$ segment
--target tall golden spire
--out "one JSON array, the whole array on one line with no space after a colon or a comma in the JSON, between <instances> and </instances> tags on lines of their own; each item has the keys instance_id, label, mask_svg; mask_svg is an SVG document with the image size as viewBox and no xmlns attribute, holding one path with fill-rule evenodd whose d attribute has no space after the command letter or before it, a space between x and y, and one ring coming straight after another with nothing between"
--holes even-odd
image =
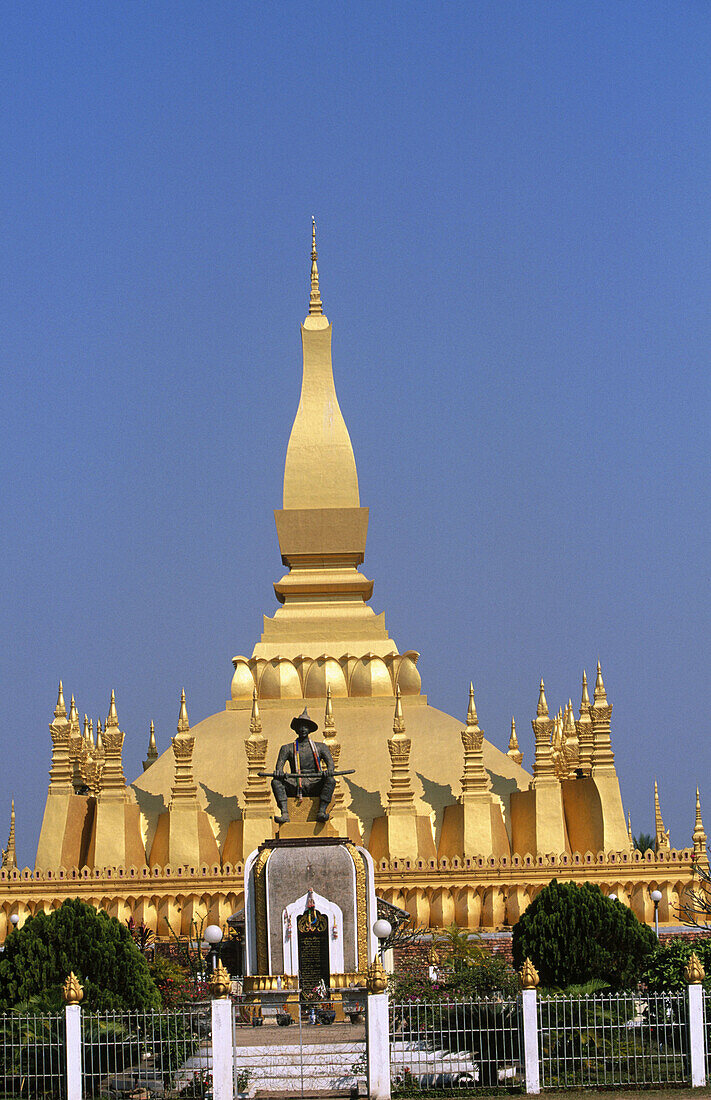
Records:
<instances>
[{"instance_id":1,"label":"tall golden spire","mask_svg":"<svg viewBox=\"0 0 711 1100\"><path fill-rule=\"evenodd\" d=\"M539 696L537 707L537 717L531 722L535 739L535 747L533 771L535 788L539 779L544 779L555 776L555 766L551 741L551 733L554 726L554 720L550 718L543 679L540 679Z\"/></svg>"},{"instance_id":2,"label":"tall golden spire","mask_svg":"<svg viewBox=\"0 0 711 1100\"><path fill-rule=\"evenodd\" d=\"M490 788L490 780L483 763L483 732L479 726L474 697L473 684L470 682L469 699L466 723L466 729L461 731L460 736L464 752L464 763L461 781L463 802L486 791Z\"/></svg>"},{"instance_id":3,"label":"tall golden spire","mask_svg":"<svg viewBox=\"0 0 711 1100\"><path fill-rule=\"evenodd\" d=\"M325 708L323 730L324 741L331 753L335 769L338 769L341 751L341 745L338 739L337 731L333 714L332 697L332 690L330 682L327 686L327 694ZM342 779L337 778L333 798L333 805L334 811L342 809L345 798L345 792Z\"/></svg>"},{"instance_id":4,"label":"tall golden spire","mask_svg":"<svg viewBox=\"0 0 711 1100\"><path fill-rule=\"evenodd\" d=\"M539 689L539 697L537 707L537 716L539 717L547 718L549 714L545 691L544 681L541 677Z\"/></svg>"},{"instance_id":5,"label":"tall golden spire","mask_svg":"<svg viewBox=\"0 0 711 1100\"><path fill-rule=\"evenodd\" d=\"M627 826L628 836L630 844L633 845L633 836L631 822L631 814L628 810Z\"/></svg>"},{"instance_id":6,"label":"tall golden spire","mask_svg":"<svg viewBox=\"0 0 711 1100\"><path fill-rule=\"evenodd\" d=\"M317 263L318 258L316 244L316 226L315 219L312 215L312 240L311 263L311 287L309 307L309 315L311 316L323 314L319 283L319 275Z\"/></svg>"},{"instance_id":7,"label":"tall golden spire","mask_svg":"<svg viewBox=\"0 0 711 1100\"><path fill-rule=\"evenodd\" d=\"M699 789L697 785L696 792L696 807L695 824L693 834L693 841L694 859L698 862L707 857L707 838L702 819L701 813Z\"/></svg>"},{"instance_id":8,"label":"tall golden spire","mask_svg":"<svg viewBox=\"0 0 711 1100\"><path fill-rule=\"evenodd\" d=\"M607 704L607 697L601 669L600 661L598 659L597 666L597 671L596 682L594 692L594 706Z\"/></svg>"},{"instance_id":9,"label":"tall golden spire","mask_svg":"<svg viewBox=\"0 0 711 1100\"><path fill-rule=\"evenodd\" d=\"M103 755L103 749L102 728L101 719L97 717L96 730L96 749L98 754Z\"/></svg>"},{"instance_id":10,"label":"tall golden spire","mask_svg":"<svg viewBox=\"0 0 711 1100\"><path fill-rule=\"evenodd\" d=\"M658 854L661 850L668 851L670 848L670 843L669 830L665 829L661 813L657 781L655 778L654 787L655 830L655 853Z\"/></svg>"},{"instance_id":11,"label":"tall golden spire","mask_svg":"<svg viewBox=\"0 0 711 1100\"><path fill-rule=\"evenodd\" d=\"M406 729L402 709L399 685L396 689L396 702L393 723L393 737L388 740L388 749L391 761L391 785L387 797L386 815L402 813L414 813L414 793L411 786L410 761L411 739L406 736Z\"/></svg>"},{"instance_id":12,"label":"tall golden spire","mask_svg":"<svg viewBox=\"0 0 711 1100\"><path fill-rule=\"evenodd\" d=\"M192 766L192 757L195 738L191 736L186 704L184 687L181 692L181 698L177 734L171 741L174 755L174 777L169 807L172 811L177 805L195 801L197 793L197 789L194 780Z\"/></svg>"},{"instance_id":13,"label":"tall golden spire","mask_svg":"<svg viewBox=\"0 0 711 1100\"><path fill-rule=\"evenodd\" d=\"M17 868L15 841L15 815L14 798L11 802L10 828L7 848L2 850L2 869L7 870L13 870Z\"/></svg>"},{"instance_id":14,"label":"tall golden spire","mask_svg":"<svg viewBox=\"0 0 711 1100\"><path fill-rule=\"evenodd\" d=\"M589 776L591 772L594 744L594 733L592 725L591 709L586 672L583 669L581 700L579 714L579 720L575 723L577 732L579 749L579 767L584 776Z\"/></svg>"}]
</instances>

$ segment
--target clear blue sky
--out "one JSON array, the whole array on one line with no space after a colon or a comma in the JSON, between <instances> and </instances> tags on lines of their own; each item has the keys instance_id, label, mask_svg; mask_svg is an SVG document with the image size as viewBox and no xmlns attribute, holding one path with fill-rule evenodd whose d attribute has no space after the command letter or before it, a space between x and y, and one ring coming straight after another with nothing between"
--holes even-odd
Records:
<instances>
[{"instance_id":1,"label":"clear blue sky","mask_svg":"<svg viewBox=\"0 0 711 1100\"><path fill-rule=\"evenodd\" d=\"M63 3L10 4L3 9L0 299L2 346L2 660L0 670L1 799L17 798L19 859L32 863L47 786L50 722L60 675L83 712L104 717L115 686L129 778L138 775L152 717L162 752L175 728L183 683L193 723L225 706L234 653L250 653L282 572L271 509L280 506L284 454L300 386L299 323L307 310L310 215L318 216L323 299L334 328L335 377L371 519L365 572L376 580L374 599L399 647L420 649L423 686L433 704L464 717L471 677L485 734L505 748L512 713L529 767L538 678L545 677L550 705L578 699L581 669L603 661L623 796L636 832L653 827L652 787L656 775L674 845L690 843L697 778L711 828L709 721L709 349L711 345L711 10L707 3L223 3Z\"/></svg>"}]
</instances>

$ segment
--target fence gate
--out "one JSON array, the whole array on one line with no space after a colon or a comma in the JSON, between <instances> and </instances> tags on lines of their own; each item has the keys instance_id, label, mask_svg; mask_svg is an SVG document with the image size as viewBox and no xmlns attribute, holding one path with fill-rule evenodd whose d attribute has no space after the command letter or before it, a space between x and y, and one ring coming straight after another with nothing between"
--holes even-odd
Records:
<instances>
[{"instance_id":1,"label":"fence gate","mask_svg":"<svg viewBox=\"0 0 711 1100\"><path fill-rule=\"evenodd\" d=\"M302 1097L349 1096L367 1095L367 997L363 991L341 1001L302 1000L299 990L289 989L278 995L278 991L256 993L233 1005L234 1087L235 1095L263 1100L267 1097L292 1096Z\"/></svg>"}]
</instances>

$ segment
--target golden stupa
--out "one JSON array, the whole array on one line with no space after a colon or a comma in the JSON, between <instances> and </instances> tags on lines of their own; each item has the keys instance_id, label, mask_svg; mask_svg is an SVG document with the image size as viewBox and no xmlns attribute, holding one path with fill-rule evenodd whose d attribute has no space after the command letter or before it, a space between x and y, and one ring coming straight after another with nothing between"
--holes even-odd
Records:
<instances>
[{"instance_id":1,"label":"golden stupa","mask_svg":"<svg viewBox=\"0 0 711 1100\"><path fill-rule=\"evenodd\" d=\"M34 870L18 871L14 856L14 824L0 875L0 936L6 932L10 916L56 907L66 896L78 896L120 917L143 920L160 935L201 917L221 923L243 903L243 868L250 851L277 834L268 777L293 716L307 706L339 767L355 771L337 784L329 823L303 822L302 829L347 836L373 855L379 896L405 909L422 925L494 929L512 924L550 877L595 881L645 918L652 916L651 887L661 890L660 920L669 922L693 878L693 862L704 857L706 840L698 806L693 849L672 850L658 807L656 852L635 853L623 809L610 735L611 712L599 663L591 701L584 672L578 718L571 701L551 716L541 680L533 727L536 745L531 774L524 770L514 722L506 752L489 743L480 729L472 686L464 720L431 707L423 693L415 650L400 651L386 630L384 617L369 606L374 584L360 571L365 553L369 509L361 506L355 457L335 391L331 358L332 327L322 308L313 225L309 313L301 326L303 376L300 400L287 448L282 508L274 513L285 575L273 585L279 605L249 655L234 657L230 696L224 708L191 728L183 690L176 736L159 756L152 725L143 775L128 786L122 764L123 741L113 691L105 725L81 724L73 696L67 712L61 683L53 722L50 785Z\"/></svg>"}]
</instances>

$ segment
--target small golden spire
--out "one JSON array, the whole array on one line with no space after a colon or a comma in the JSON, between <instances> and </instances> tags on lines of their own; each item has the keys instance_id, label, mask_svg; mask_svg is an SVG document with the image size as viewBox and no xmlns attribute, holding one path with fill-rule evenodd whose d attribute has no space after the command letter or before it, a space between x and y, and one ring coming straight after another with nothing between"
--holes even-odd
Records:
<instances>
[{"instance_id":1,"label":"small golden spire","mask_svg":"<svg viewBox=\"0 0 711 1100\"><path fill-rule=\"evenodd\" d=\"M403 716L401 700L401 693L399 685L396 688L396 699L393 726L393 733L397 736L405 733L405 724Z\"/></svg>"},{"instance_id":2,"label":"small golden spire","mask_svg":"<svg viewBox=\"0 0 711 1100\"><path fill-rule=\"evenodd\" d=\"M633 836L631 822L631 814L628 810L627 828L629 841L632 846L633 843Z\"/></svg>"},{"instance_id":3,"label":"small golden spire","mask_svg":"<svg viewBox=\"0 0 711 1100\"><path fill-rule=\"evenodd\" d=\"M598 659L597 666L597 674L594 695L594 703L605 705L607 702L607 697L602 674L600 661Z\"/></svg>"},{"instance_id":4,"label":"small golden spire","mask_svg":"<svg viewBox=\"0 0 711 1100\"><path fill-rule=\"evenodd\" d=\"M523 755L520 750L517 738L515 720L512 715L510 737L507 752L507 756L519 765L522 763Z\"/></svg>"},{"instance_id":5,"label":"small golden spire","mask_svg":"<svg viewBox=\"0 0 711 1100\"><path fill-rule=\"evenodd\" d=\"M252 707L250 725L250 735L255 735L262 733L262 726L258 704L257 688L253 688Z\"/></svg>"},{"instance_id":6,"label":"small golden spire","mask_svg":"<svg viewBox=\"0 0 711 1100\"><path fill-rule=\"evenodd\" d=\"M323 311L319 283L319 275L317 263L316 234L316 226L315 219L312 215L312 240L311 263L311 287L309 307L309 315L322 315Z\"/></svg>"},{"instance_id":7,"label":"small golden spire","mask_svg":"<svg viewBox=\"0 0 711 1100\"><path fill-rule=\"evenodd\" d=\"M149 744L146 758L143 763L143 768L145 772L155 761L158 757L157 747L155 737L155 729L153 720L151 720L149 734Z\"/></svg>"},{"instance_id":8,"label":"small golden spire","mask_svg":"<svg viewBox=\"0 0 711 1100\"><path fill-rule=\"evenodd\" d=\"M96 728L97 732L96 741L96 746L97 752L103 752L102 730L102 726L100 718L97 718Z\"/></svg>"},{"instance_id":9,"label":"small golden spire","mask_svg":"<svg viewBox=\"0 0 711 1100\"><path fill-rule=\"evenodd\" d=\"M94 735L93 720L89 718L88 727L88 742L90 747L95 748Z\"/></svg>"},{"instance_id":10,"label":"small golden spire","mask_svg":"<svg viewBox=\"0 0 711 1100\"><path fill-rule=\"evenodd\" d=\"M332 691L330 683L327 686L327 692L325 708L324 723L324 736L328 737L333 735L329 732L335 730L335 724L333 715L332 698Z\"/></svg>"},{"instance_id":11,"label":"small golden spire","mask_svg":"<svg viewBox=\"0 0 711 1100\"><path fill-rule=\"evenodd\" d=\"M78 725L78 711L73 693L70 700L69 723L74 725Z\"/></svg>"},{"instance_id":12,"label":"small golden spire","mask_svg":"<svg viewBox=\"0 0 711 1100\"><path fill-rule=\"evenodd\" d=\"M474 726L478 724L478 718L474 698L473 682L470 682L468 711L467 714L467 725Z\"/></svg>"},{"instance_id":13,"label":"small golden spire","mask_svg":"<svg viewBox=\"0 0 711 1100\"><path fill-rule=\"evenodd\" d=\"M571 698L570 700L569 698L567 710L567 717L565 729L566 736L575 736L576 731L573 706Z\"/></svg>"},{"instance_id":14,"label":"small golden spire","mask_svg":"<svg viewBox=\"0 0 711 1100\"><path fill-rule=\"evenodd\" d=\"M83 726L83 736L85 741L88 742L89 738L89 723L88 716L85 712Z\"/></svg>"},{"instance_id":15,"label":"small golden spire","mask_svg":"<svg viewBox=\"0 0 711 1100\"><path fill-rule=\"evenodd\" d=\"M189 733L190 727L186 703L185 689L181 689L181 696L179 718L177 728L177 733L180 735Z\"/></svg>"},{"instance_id":16,"label":"small golden spire","mask_svg":"<svg viewBox=\"0 0 711 1100\"><path fill-rule=\"evenodd\" d=\"M655 827L655 855L661 850L668 850L670 847L669 830L665 829L661 813L657 781L655 778L654 787Z\"/></svg>"},{"instance_id":17,"label":"small golden spire","mask_svg":"<svg viewBox=\"0 0 711 1100\"><path fill-rule=\"evenodd\" d=\"M544 687L544 682L541 677L540 683L538 704L537 705L537 717L548 717L549 712Z\"/></svg>"},{"instance_id":18,"label":"small golden spire","mask_svg":"<svg viewBox=\"0 0 711 1100\"><path fill-rule=\"evenodd\" d=\"M63 685L61 679L59 682L57 703L54 712L55 718L66 718L67 713L63 693Z\"/></svg>"},{"instance_id":19,"label":"small golden spire","mask_svg":"<svg viewBox=\"0 0 711 1100\"><path fill-rule=\"evenodd\" d=\"M583 670L582 683L582 691L580 709L580 714L589 709L590 705L586 672L587 671Z\"/></svg>"},{"instance_id":20,"label":"small golden spire","mask_svg":"<svg viewBox=\"0 0 711 1100\"><path fill-rule=\"evenodd\" d=\"M110 707L105 726L105 730L118 727L118 720L115 699L115 691L111 689Z\"/></svg>"}]
</instances>

